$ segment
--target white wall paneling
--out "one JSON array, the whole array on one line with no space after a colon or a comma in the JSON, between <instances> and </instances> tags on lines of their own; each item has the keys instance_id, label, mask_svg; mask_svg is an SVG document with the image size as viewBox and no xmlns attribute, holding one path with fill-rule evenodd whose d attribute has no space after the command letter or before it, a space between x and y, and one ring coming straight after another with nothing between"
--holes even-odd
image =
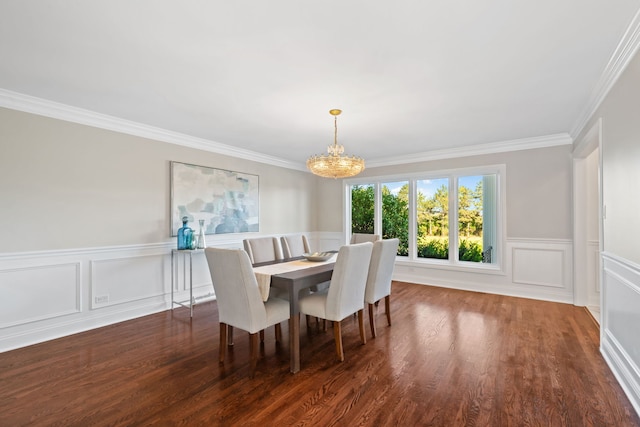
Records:
<instances>
[{"instance_id":1,"label":"white wall paneling","mask_svg":"<svg viewBox=\"0 0 640 427\"><path fill-rule=\"evenodd\" d=\"M169 275L170 243L159 244L6 254L0 255L0 351L21 347L168 309Z\"/></svg>"},{"instance_id":2,"label":"white wall paneling","mask_svg":"<svg viewBox=\"0 0 640 427\"><path fill-rule=\"evenodd\" d=\"M174 280L173 282L175 295L174 296L174 301L189 301L189 292L190 282L192 279L193 293L194 298L199 300L214 295L210 274L205 254L201 252L192 253L192 264L190 267L189 253L184 253L174 254Z\"/></svg>"},{"instance_id":3,"label":"white wall paneling","mask_svg":"<svg viewBox=\"0 0 640 427\"><path fill-rule=\"evenodd\" d=\"M589 241L587 247L587 265L590 273L587 277L588 303L589 306L600 306L600 256L599 241Z\"/></svg>"},{"instance_id":4,"label":"white wall paneling","mask_svg":"<svg viewBox=\"0 0 640 427\"><path fill-rule=\"evenodd\" d=\"M344 243L344 236L342 232L318 232L314 233L309 233L309 239L310 249L313 251L321 251L338 250Z\"/></svg>"},{"instance_id":5,"label":"white wall paneling","mask_svg":"<svg viewBox=\"0 0 640 427\"><path fill-rule=\"evenodd\" d=\"M156 244L10 254L0 255L0 287L2 294L0 320L0 352L165 310L171 307L169 295L171 291L171 249L175 246L173 241ZM397 260L394 279L415 283L563 302L572 302L572 246L570 240L508 239L506 250L506 263L504 271L437 268L431 264ZM194 298L204 297L213 291L206 259L203 253L195 253L193 260ZM327 250L340 249L344 235L339 232L306 233L314 250ZM184 260L176 260L174 287L176 301L188 299L189 272L185 270ZM208 240L210 246L237 248L242 246L243 234Z\"/></svg>"},{"instance_id":6,"label":"white wall paneling","mask_svg":"<svg viewBox=\"0 0 640 427\"><path fill-rule=\"evenodd\" d=\"M563 279L565 275L564 269L565 263L563 249L545 248L534 248L512 247L513 280L514 284L524 284L551 287L563 288L565 284Z\"/></svg>"},{"instance_id":7,"label":"white wall paneling","mask_svg":"<svg viewBox=\"0 0 640 427\"><path fill-rule=\"evenodd\" d=\"M175 246L175 240L154 244L0 254L0 352L5 351L166 310L171 307L171 251ZM204 253L194 253L193 258L193 291L195 299L214 296L209 270ZM178 255L174 272L175 300L186 301L189 295L189 265ZM231 248L242 248L242 241L247 235L233 234L210 237L206 242L211 246ZM326 243L332 249L336 247L330 243Z\"/></svg>"},{"instance_id":8,"label":"white wall paneling","mask_svg":"<svg viewBox=\"0 0 640 427\"><path fill-rule=\"evenodd\" d=\"M80 263L76 262L55 264L35 264L13 268L0 268L0 330L17 325L57 318L82 311L81 309Z\"/></svg>"},{"instance_id":9,"label":"white wall paneling","mask_svg":"<svg viewBox=\"0 0 640 427\"><path fill-rule=\"evenodd\" d=\"M90 261L91 269L91 308L95 309L101 307L123 303L155 296L164 296L164 254L156 254L154 255L134 256L130 257L95 260Z\"/></svg>"},{"instance_id":10,"label":"white wall paneling","mask_svg":"<svg viewBox=\"0 0 640 427\"><path fill-rule=\"evenodd\" d=\"M640 266L610 253L604 252L602 256L603 270L603 281L601 351L637 412L640 413L640 335L637 330L640 323L640 313L637 308L640 307Z\"/></svg>"},{"instance_id":11,"label":"white wall paneling","mask_svg":"<svg viewBox=\"0 0 640 427\"><path fill-rule=\"evenodd\" d=\"M506 255L506 265L504 271L442 267L436 264L403 261L399 257L394 272L394 279L404 281L429 285L522 297L568 303L573 302L572 245L570 240L550 239L507 239Z\"/></svg>"}]
</instances>

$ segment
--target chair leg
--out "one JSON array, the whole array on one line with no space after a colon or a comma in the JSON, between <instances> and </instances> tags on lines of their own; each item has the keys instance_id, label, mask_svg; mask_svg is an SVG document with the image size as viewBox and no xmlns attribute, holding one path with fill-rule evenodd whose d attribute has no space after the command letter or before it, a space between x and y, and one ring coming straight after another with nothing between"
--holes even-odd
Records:
<instances>
[{"instance_id":1,"label":"chair leg","mask_svg":"<svg viewBox=\"0 0 640 427\"><path fill-rule=\"evenodd\" d=\"M306 324L309 329L311 326L311 317L310 315L306 315Z\"/></svg>"},{"instance_id":2,"label":"chair leg","mask_svg":"<svg viewBox=\"0 0 640 427\"><path fill-rule=\"evenodd\" d=\"M327 330L327 321L326 319L322 319L322 326L323 332L326 332Z\"/></svg>"},{"instance_id":3,"label":"chair leg","mask_svg":"<svg viewBox=\"0 0 640 427\"><path fill-rule=\"evenodd\" d=\"M233 326L228 326L227 329L228 330L227 337L227 345L229 346L233 346L234 344L234 338L233 340L234 335L234 331Z\"/></svg>"},{"instance_id":4,"label":"chair leg","mask_svg":"<svg viewBox=\"0 0 640 427\"><path fill-rule=\"evenodd\" d=\"M334 321L334 334L336 349L336 353L338 358L340 362L344 362L344 355L342 342L341 329L341 322L336 321L335 323Z\"/></svg>"},{"instance_id":5,"label":"chair leg","mask_svg":"<svg viewBox=\"0 0 640 427\"><path fill-rule=\"evenodd\" d=\"M372 337L375 338L377 334L376 333L376 329L374 311L374 304L368 304L369 321Z\"/></svg>"},{"instance_id":6,"label":"chair leg","mask_svg":"<svg viewBox=\"0 0 640 427\"><path fill-rule=\"evenodd\" d=\"M361 339L363 344L366 344L366 338L364 322L364 310L362 309L357 312L358 314L358 320L360 333Z\"/></svg>"},{"instance_id":7,"label":"chair leg","mask_svg":"<svg viewBox=\"0 0 640 427\"><path fill-rule=\"evenodd\" d=\"M276 324L275 325L275 337L276 343L278 343L282 341L282 330L281 325L282 324L278 323Z\"/></svg>"},{"instance_id":8,"label":"chair leg","mask_svg":"<svg viewBox=\"0 0 640 427\"><path fill-rule=\"evenodd\" d=\"M389 326L391 326L391 321L390 302L390 295L387 295L385 298L385 310L388 323Z\"/></svg>"},{"instance_id":9,"label":"chair leg","mask_svg":"<svg viewBox=\"0 0 640 427\"><path fill-rule=\"evenodd\" d=\"M220 331L219 332L219 364L224 364L224 361L227 343L227 325L224 323L220 322L219 327Z\"/></svg>"},{"instance_id":10,"label":"chair leg","mask_svg":"<svg viewBox=\"0 0 640 427\"><path fill-rule=\"evenodd\" d=\"M258 350L258 333L249 334L250 338L250 378L254 378L253 377L255 373L255 369L257 364Z\"/></svg>"},{"instance_id":11,"label":"chair leg","mask_svg":"<svg viewBox=\"0 0 640 427\"><path fill-rule=\"evenodd\" d=\"M264 343L264 338L265 334L264 330L260 330L259 332L260 340L261 343Z\"/></svg>"}]
</instances>

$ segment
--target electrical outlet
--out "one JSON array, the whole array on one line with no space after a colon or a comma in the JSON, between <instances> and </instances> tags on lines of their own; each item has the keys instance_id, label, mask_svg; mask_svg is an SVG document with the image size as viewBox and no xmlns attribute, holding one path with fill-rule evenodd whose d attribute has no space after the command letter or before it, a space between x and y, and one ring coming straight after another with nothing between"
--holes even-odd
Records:
<instances>
[{"instance_id":1,"label":"electrical outlet","mask_svg":"<svg viewBox=\"0 0 640 427\"><path fill-rule=\"evenodd\" d=\"M95 298L94 300L96 304L101 304L108 303L109 301L109 295L101 295L99 296L95 296Z\"/></svg>"}]
</instances>

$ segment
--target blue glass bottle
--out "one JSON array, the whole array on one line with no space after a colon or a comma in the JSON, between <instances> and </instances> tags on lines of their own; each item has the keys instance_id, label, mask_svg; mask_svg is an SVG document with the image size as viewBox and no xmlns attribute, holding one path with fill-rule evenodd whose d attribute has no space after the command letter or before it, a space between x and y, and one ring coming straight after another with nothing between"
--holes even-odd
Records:
<instances>
[{"instance_id":1,"label":"blue glass bottle","mask_svg":"<svg viewBox=\"0 0 640 427\"><path fill-rule=\"evenodd\" d=\"M187 216L183 216L182 219L183 226L178 230L177 239L177 249L182 250L191 249L193 234L193 230L187 226L188 218Z\"/></svg>"}]
</instances>

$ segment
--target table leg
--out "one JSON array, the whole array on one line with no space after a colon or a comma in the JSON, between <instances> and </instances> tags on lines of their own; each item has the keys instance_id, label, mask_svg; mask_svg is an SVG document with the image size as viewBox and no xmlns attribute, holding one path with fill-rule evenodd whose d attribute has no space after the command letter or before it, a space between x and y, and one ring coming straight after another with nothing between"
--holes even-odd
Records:
<instances>
[{"instance_id":1,"label":"table leg","mask_svg":"<svg viewBox=\"0 0 640 427\"><path fill-rule=\"evenodd\" d=\"M189 303L190 313L190 317L193 318L193 302L194 304L193 295L193 279L192 274L193 276L192 256L192 253L190 250L189 255L189 261L190 273L189 271L190 279L190 299Z\"/></svg>"},{"instance_id":2,"label":"table leg","mask_svg":"<svg viewBox=\"0 0 640 427\"><path fill-rule=\"evenodd\" d=\"M300 313L295 314L291 315L289 323L290 351L290 371L293 373L297 373L300 369L300 344L299 340L300 328Z\"/></svg>"},{"instance_id":3,"label":"table leg","mask_svg":"<svg viewBox=\"0 0 640 427\"><path fill-rule=\"evenodd\" d=\"M173 310L174 306L174 279L175 275L174 270L174 253L172 249L171 256L171 310Z\"/></svg>"}]
</instances>

